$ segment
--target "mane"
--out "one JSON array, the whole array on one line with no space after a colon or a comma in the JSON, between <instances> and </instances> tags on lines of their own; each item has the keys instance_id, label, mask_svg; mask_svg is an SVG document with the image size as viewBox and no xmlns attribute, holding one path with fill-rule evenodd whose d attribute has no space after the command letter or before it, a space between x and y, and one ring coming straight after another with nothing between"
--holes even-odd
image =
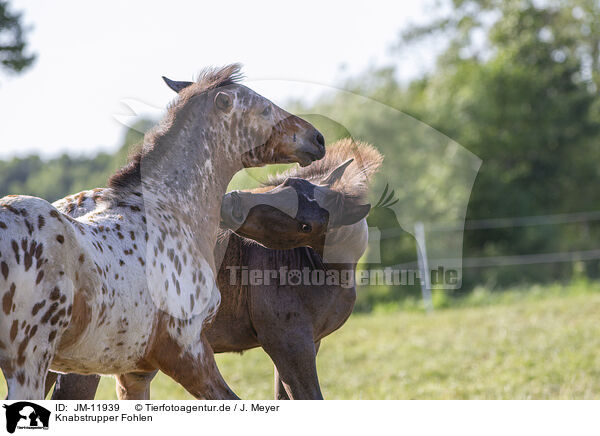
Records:
<instances>
[{"instance_id":1,"label":"mane","mask_svg":"<svg viewBox=\"0 0 600 436\"><path fill-rule=\"evenodd\" d=\"M205 92L221 87L239 83L243 77L241 70L241 64L236 63L219 68L209 67L202 70L199 74L196 82L180 91L177 98L169 105L166 115L158 125L145 134L142 146L135 146L126 165L120 169L109 178L107 186L118 192L125 192L141 184L141 161L159 146L160 139L167 133L174 122L176 115L193 97Z\"/></svg>"},{"instance_id":2,"label":"mane","mask_svg":"<svg viewBox=\"0 0 600 436\"><path fill-rule=\"evenodd\" d=\"M262 185L272 187L277 186L284 182L288 177L296 177L305 179L314 184L322 184L329 174L340 165L349 159L355 159L346 169L342 177L330 188L347 196L364 199L368 191L368 183L371 177L377 172L383 161L383 156L371 145L365 142L355 141L351 138L344 138L328 146L324 158L305 167L296 167L271 177Z\"/></svg>"}]
</instances>

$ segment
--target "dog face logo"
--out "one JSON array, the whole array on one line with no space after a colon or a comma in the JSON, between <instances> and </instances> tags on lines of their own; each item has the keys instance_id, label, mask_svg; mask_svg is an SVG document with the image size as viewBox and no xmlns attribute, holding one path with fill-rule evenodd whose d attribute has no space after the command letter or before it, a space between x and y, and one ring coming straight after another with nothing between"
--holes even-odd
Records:
<instances>
[{"instance_id":1,"label":"dog face logo","mask_svg":"<svg viewBox=\"0 0 600 436\"><path fill-rule=\"evenodd\" d=\"M14 433L16 428L23 429L48 429L50 416L51 412L48 410L36 404L30 402L23 401L3 406L6 410L6 428L9 433Z\"/></svg>"}]
</instances>

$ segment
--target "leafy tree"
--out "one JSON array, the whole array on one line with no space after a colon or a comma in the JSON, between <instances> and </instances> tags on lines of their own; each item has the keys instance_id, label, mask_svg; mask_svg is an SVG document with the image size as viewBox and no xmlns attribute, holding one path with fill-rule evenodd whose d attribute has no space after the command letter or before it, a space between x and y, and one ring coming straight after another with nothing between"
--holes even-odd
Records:
<instances>
[{"instance_id":1,"label":"leafy tree","mask_svg":"<svg viewBox=\"0 0 600 436\"><path fill-rule=\"evenodd\" d=\"M396 48L400 58L405 47L428 40L442 48L434 70L407 84L398 83L394 66L369 71L348 81L345 88L400 109L442 132L480 157L483 161L470 198L466 219L484 219L600 210L600 171L597 164L600 157L600 4L597 0L451 0L448 14L425 25L412 27L403 32ZM453 180L433 165L429 168L410 150L427 140L414 129L399 128L379 113L369 113L337 95L326 97L317 103L317 108L353 116L350 127L361 137L374 142L386 154L383 177L395 188L401 207L424 200L430 215L443 217L444 211L451 212L455 198L428 188ZM477 230L465 231L464 252L465 257L529 254L597 248L600 230L597 223ZM545 281L569 278L574 271L571 263L466 270L465 289L482 282L504 285L520 281ZM414 244L407 240L394 245L394 256L400 264L410 257ZM598 276L598 262L586 262L588 276ZM376 192L382 192L380 179L376 184ZM408 170L396 170L405 162Z\"/></svg>"},{"instance_id":2,"label":"leafy tree","mask_svg":"<svg viewBox=\"0 0 600 436\"><path fill-rule=\"evenodd\" d=\"M12 72L20 72L31 65L35 59L35 56L27 53L27 44L24 37L25 31L22 22L22 18L21 14L10 11L9 2L5 0L0 0L0 65L6 70Z\"/></svg>"},{"instance_id":3,"label":"leafy tree","mask_svg":"<svg viewBox=\"0 0 600 436\"><path fill-rule=\"evenodd\" d=\"M126 163L127 157L132 147L141 142L143 135L140 131L145 131L152 122L143 120L132 129L128 129L125 133L122 145L115 154L100 153L92 157L75 157L64 154L56 158L44 160L35 155L23 158L14 158L8 161L0 161L0 197L11 194L23 194L37 196L52 202L67 195L76 193L83 190L105 186L109 176Z\"/></svg>"},{"instance_id":4,"label":"leafy tree","mask_svg":"<svg viewBox=\"0 0 600 436\"><path fill-rule=\"evenodd\" d=\"M600 193L595 187L600 175L597 168L599 153L598 93L600 33L598 20L600 5L598 1L574 0L539 2L517 0L501 1L455 0L452 15L427 27L414 28L404 34L405 44L440 33L449 41L448 48L439 58L435 73L421 84L421 95L412 108L418 116L455 139L482 158L483 163L471 197L468 218L474 219L586 211L600 209ZM466 232L465 256L536 253L589 248L593 239L577 237L572 225L476 231ZM488 280L495 282L556 279L569 276L571 264L534 267L496 269L471 274L474 281ZM592 224L590 231L597 237L599 229Z\"/></svg>"}]
</instances>

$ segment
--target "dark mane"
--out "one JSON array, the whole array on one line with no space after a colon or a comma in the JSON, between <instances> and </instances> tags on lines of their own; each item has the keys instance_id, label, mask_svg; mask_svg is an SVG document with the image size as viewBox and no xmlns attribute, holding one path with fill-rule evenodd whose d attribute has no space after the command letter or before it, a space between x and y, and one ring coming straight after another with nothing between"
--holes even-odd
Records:
<instances>
[{"instance_id":1,"label":"dark mane","mask_svg":"<svg viewBox=\"0 0 600 436\"><path fill-rule=\"evenodd\" d=\"M350 158L355 159L345 171L341 179L333 185L332 189L345 195L362 199L366 196L368 189L368 183L370 178L379 168L384 158L372 145L349 138L344 138L328 146L325 157L305 167L294 167L289 170L271 177L265 182L263 186L277 186L284 182L288 177L296 177L305 179L315 184L321 184L332 171Z\"/></svg>"},{"instance_id":2,"label":"dark mane","mask_svg":"<svg viewBox=\"0 0 600 436\"><path fill-rule=\"evenodd\" d=\"M159 140L169 129L172 125L176 115L186 104L191 98L199 94L221 87L239 83L243 77L240 64L235 63L221 68L209 67L201 71L196 82L179 92L178 97L169 107L166 115L159 124L145 135L143 145L134 148L128 163L109 178L107 186L117 192L125 192L141 184L141 163L143 158L153 151Z\"/></svg>"}]
</instances>

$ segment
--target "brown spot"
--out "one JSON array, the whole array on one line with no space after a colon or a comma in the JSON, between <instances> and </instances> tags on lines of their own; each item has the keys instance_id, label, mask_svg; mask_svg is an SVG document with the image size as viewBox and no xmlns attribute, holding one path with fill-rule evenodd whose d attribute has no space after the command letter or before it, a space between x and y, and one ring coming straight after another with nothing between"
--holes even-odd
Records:
<instances>
[{"instance_id":1,"label":"brown spot","mask_svg":"<svg viewBox=\"0 0 600 436\"><path fill-rule=\"evenodd\" d=\"M41 244L37 245L34 255L36 259L40 259L41 256L43 252L43 244L39 243Z\"/></svg>"},{"instance_id":2,"label":"brown spot","mask_svg":"<svg viewBox=\"0 0 600 436\"><path fill-rule=\"evenodd\" d=\"M41 215L39 215L38 218L38 229L42 230L41 229L45 226L45 218Z\"/></svg>"},{"instance_id":3,"label":"brown spot","mask_svg":"<svg viewBox=\"0 0 600 436\"><path fill-rule=\"evenodd\" d=\"M25 271L27 271L31 268L33 260L32 256L28 253L30 252L25 252L24 257L24 263Z\"/></svg>"},{"instance_id":4,"label":"brown spot","mask_svg":"<svg viewBox=\"0 0 600 436\"><path fill-rule=\"evenodd\" d=\"M25 220L25 224L28 230L28 234L31 236L32 235L34 230L34 226L26 219Z\"/></svg>"},{"instance_id":5,"label":"brown spot","mask_svg":"<svg viewBox=\"0 0 600 436\"><path fill-rule=\"evenodd\" d=\"M16 320L14 320L11 326L10 335L10 339L13 343L17 335L18 329L18 321Z\"/></svg>"},{"instance_id":6,"label":"brown spot","mask_svg":"<svg viewBox=\"0 0 600 436\"><path fill-rule=\"evenodd\" d=\"M37 303L33 306L32 313L33 316L35 316L40 309L45 305L46 301L47 300L42 300L41 302Z\"/></svg>"},{"instance_id":7,"label":"brown spot","mask_svg":"<svg viewBox=\"0 0 600 436\"><path fill-rule=\"evenodd\" d=\"M14 214L19 215L21 214L19 210L18 210L12 206L8 205L3 205L4 209L5 208Z\"/></svg>"},{"instance_id":8,"label":"brown spot","mask_svg":"<svg viewBox=\"0 0 600 436\"><path fill-rule=\"evenodd\" d=\"M7 225L4 222L0 221L0 229L7 229Z\"/></svg>"},{"instance_id":9,"label":"brown spot","mask_svg":"<svg viewBox=\"0 0 600 436\"><path fill-rule=\"evenodd\" d=\"M53 341L55 339L57 332L57 330L54 330L50 332L48 339L49 341Z\"/></svg>"},{"instance_id":10,"label":"brown spot","mask_svg":"<svg viewBox=\"0 0 600 436\"><path fill-rule=\"evenodd\" d=\"M16 286L13 282L10 288L10 290L5 293L2 300L2 305L4 313L7 315L10 313L13 303L13 298L15 293L16 287Z\"/></svg>"},{"instance_id":11,"label":"brown spot","mask_svg":"<svg viewBox=\"0 0 600 436\"><path fill-rule=\"evenodd\" d=\"M26 336L23 341L19 344L18 351L18 357L17 364L21 366L24 364L25 360L25 355L24 353L30 339L30 337Z\"/></svg>"},{"instance_id":12,"label":"brown spot","mask_svg":"<svg viewBox=\"0 0 600 436\"><path fill-rule=\"evenodd\" d=\"M16 376L16 378L19 384L23 386L25 383L25 375L23 371L19 371Z\"/></svg>"},{"instance_id":13,"label":"brown spot","mask_svg":"<svg viewBox=\"0 0 600 436\"><path fill-rule=\"evenodd\" d=\"M36 279L36 285L40 285L39 284L42 280L44 276L44 272L43 270L39 272Z\"/></svg>"},{"instance_id":14,"label":"brown spot","mask_svg":"<svg viewBox=\"0 0 600 436\"><path fill-rule=\"evenodd\" d=\"M82 192L78 195L77 200L77 204L79 207L83 205L82 204L85 198L85 194L86 193Z\"/></svg>"},{"instance_id":15,"label":"brown spot","mask_svg":"<svg viewBox=\"0 0 600 436\"><path fill-rule=\"evenodd\" d=\"M60 297L60 291L58 287L55 287L52 291L49 296L51 300L58 300Z\"/></svg>"},{"instance_id":16,"label":"brown spot","mask_svg":"<svg viewBox=\"0 0 600 436\"><path fill-rule=\"evenodd\" d=\"M12 240L11 243L12 248L15 254L16 263L18 264L20 263L20 259L19 248L18 243L14 240Z\"/></svg>"},{"instance_id":17,"label":"brown spot","mask_svg":"<svg viewBox=\"0 0 600 436\"><path fill-rule=\"evenodd\" d=\"M56 310L58 308L59 304L57 301L50 306L43 316L41 320L42 323L46 323L49 320Z\"/></svg>"},{"instance_id":18,"label":"brown spot","mask_svg":"<svg viewBox=\"0 0 600 436\"><path fill-rule=\"evenodd\" d=\"M58 312L51 318L50 323L51 325L55 325L65 314L66 312L64 308Z\"/></svg>"},{"instance_id":19,"label":"brown spot","mask_svg":"<svg viewBox=\"0 0 600 436\"><path fill-rule=\"evenodd\" d=\"M0 265L0 269L5 280L7 280L9 273L9 268L6 262L3 261Z\"/></svg>"},{"instance_id":20,"label":"brown spot","mask_svg":"<svg viewBox=\"0 0 600 436\"><path fill-rule=\"evenodd\" d=\"M85 259L85 258L84 254L81 254L78 259L79 261L79 263L83 263Z\"/></svg>"},{"instance_id":21,"label":"brown spot","mask_svg":"<svg viewBox=\"0 0 600 436\"><path fill-rule=\"evenodd\" d=\"M65 239L63 235L57 235L56 240L61 244L63 244Z\"/></svg>"}]
</instances>

